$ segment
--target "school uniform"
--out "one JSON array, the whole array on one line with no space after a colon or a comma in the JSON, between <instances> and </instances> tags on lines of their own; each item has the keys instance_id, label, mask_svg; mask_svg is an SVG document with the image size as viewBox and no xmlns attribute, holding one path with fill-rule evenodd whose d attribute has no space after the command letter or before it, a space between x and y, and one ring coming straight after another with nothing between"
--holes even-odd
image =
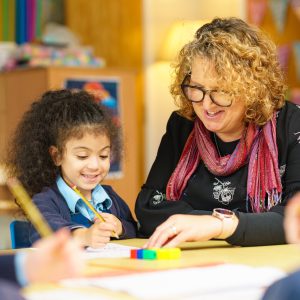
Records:
<instances>
[{"instance_id":1,"label":"school uniform","mask_svg":"<svg viewBox=\"0 0 300 300\"><path fill-rule=\"evenodd\" d=\"M0 299L3 300L21 300L25 299L21 296L20 291L20 286L18 278L18 269L16 268L15 261L15 255L1 255L0 258Z\"/></svg>"},{"instance_id":2,"label":"school uniform","mask_svg":"<svg viewBox=\"0 0 300 300\"><path fill-rule=\"evenodd\" d=\"M4 280L0 280L0 299L3 300L25 300L25 298L20 294L20 290L18 286L15 284L11 282Z\"/></svg>"},{"instance_id":3,"label":"school uniform","mask_svg":"<svg viewBox=\"0 0 300 300\"><path fill-rule=\"evenodd\" d=\"M80 198L77 193L66 184L60 176L59 176L53 186L44 188L41 193L37 194L33 197L33 201L39 209L50 226L55 231L63 227L67 227L71 230L84 227L89 227L93 224L94 214L87 207ZM111 186L105 185L98 185L92 192L92 205L100 212L107 212L113 214L121 221L123 228L123 232L120 238L132 238L136 237L136 223L132 216L129 208L125 201L118 196ZM39 239L39 235L33 226L30 227L30 242L32 243Z\"/></svg>"},{"instance_id":4,"label":"school uniform","mask_svg":"<svg viewBox=\"0 0 300 300\"><path fill-rule=\"evenodd\" d=\"M17 277L15 269L15 255L1 255L0 258L0 279L8 280L13 282L17 283Z\"/></svg>"},{"instance_id":5,"label":"school uniform","mask_svg":"<svg viewBox=\"0 0 300 300\"><path fill-rule=\"evenodd\" d=\"M276 282L269 287L264 296L262 300L293 300L300 299L300 271L298 271Z\"/></svg>"}]
</instances>

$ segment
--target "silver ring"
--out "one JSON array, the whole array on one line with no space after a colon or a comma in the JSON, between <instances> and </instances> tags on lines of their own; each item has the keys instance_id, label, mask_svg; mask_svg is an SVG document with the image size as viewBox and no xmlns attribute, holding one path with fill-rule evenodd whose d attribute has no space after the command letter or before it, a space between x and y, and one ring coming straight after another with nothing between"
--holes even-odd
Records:
<instances>
[{"instance_id":1,"label":"silver ring","mask_svg":"<svg viewBox=\"0 0 300 300\"><path fill-rule=\"evenodd\" d=\"M173 235L176 235L177 234L177 230L176 226L172 225L173 226L170 226L171 231Z\"/></svg>"}]
</instances>

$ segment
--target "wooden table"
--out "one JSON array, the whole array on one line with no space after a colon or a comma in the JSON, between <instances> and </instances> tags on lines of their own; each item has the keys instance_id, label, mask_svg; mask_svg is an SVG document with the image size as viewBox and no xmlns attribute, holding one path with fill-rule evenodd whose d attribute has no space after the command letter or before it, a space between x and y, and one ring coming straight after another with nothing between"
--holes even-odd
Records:
<instances>
[{"instance_id":1,"label":"wooden table","mask_svg":"<svg viewBox=\"0 0 300 300\"><path fill-rule=\"evenodd\" d=\"M103 259L99 258L92 261L93 265L98 264L102 266L121 267L132 269L162 269L174 267L180 267L221 263L228 263L245 264L251 266L271 266L276 267L288 272L291 272L299 267L300 269L300 248L295 245L282 245L270 246L248 247L238 247L232 246L224 241L208 241L206 242L196 242L184 243L180 245L182 250L182 258L177 261L172 261L172 265L167 261L152 261L125 259L124 258L116 259ZM140 239L132 239L128 240L115 241L117 243L130 246L135 246L140 247L144 244L146 240Z\"/></svg>"},{"instance_id":2,"label":"wooden table","mask_svg":"<svg viewBox=\"0 0 300 300\"><path fill-rule=\"evenodd\" d=\"M276 267L288 272L291 272L300 267L300 248L294 245L285 245L254 247L235 247L230 245L223 241L210 241L206 242L201 242L185 243L181 245L182 251L182 259L169 261L158 260L154 261L140 260L134 260L127 258L98 258L90 261L85 271L85 276L102 276L129 272L157 270L182 268L192 266L202 266L221 263L243 264L251 266L269 266ZM135 299L124 294L113 292L98 288L96 289L91 288L88 292L95 293L110 299ZM117 241L116 242L124 245L141 247L146 240L138 239L125 240ZM41 288L46 291L54 288L59 290L59 286L48 285L38 286L31 286L24 291L29 294ZM79 288L78 293L85 291Z\"/></svg>"}]
</instances>

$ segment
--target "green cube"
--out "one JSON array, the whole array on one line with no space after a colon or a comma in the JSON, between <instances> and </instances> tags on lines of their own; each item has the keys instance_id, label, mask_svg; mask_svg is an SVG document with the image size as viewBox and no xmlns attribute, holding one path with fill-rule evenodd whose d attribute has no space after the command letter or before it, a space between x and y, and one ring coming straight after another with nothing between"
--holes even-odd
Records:
<instances>
[{"instance_id":1,"label":"green cube","mask_svg":"<svg viewBox=\"0 0 300 300\"><path fill-rule=\"evenodd\" d=\"M145 249L143 251L143 259L146 259L153 260L157 258L157 255L155 250Z\"/></svg>"}]
</instances>

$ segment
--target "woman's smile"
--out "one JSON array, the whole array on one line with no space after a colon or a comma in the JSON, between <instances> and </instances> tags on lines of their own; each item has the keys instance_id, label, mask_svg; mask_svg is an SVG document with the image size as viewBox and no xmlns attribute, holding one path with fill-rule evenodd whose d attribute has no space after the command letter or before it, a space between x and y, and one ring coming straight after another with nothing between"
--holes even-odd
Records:
<instances>
[{"instance_id":1,"label":"woman's smile","mask_svg":"<svg viewBox=\"0 0 300 300\"><path fill-rule=\"evenodd\" d=\"M222 116L223 115L223 111L210 111L204 110L204 115L207 119L212 120L218 121Z\"/></svg>"}]
</instances>

